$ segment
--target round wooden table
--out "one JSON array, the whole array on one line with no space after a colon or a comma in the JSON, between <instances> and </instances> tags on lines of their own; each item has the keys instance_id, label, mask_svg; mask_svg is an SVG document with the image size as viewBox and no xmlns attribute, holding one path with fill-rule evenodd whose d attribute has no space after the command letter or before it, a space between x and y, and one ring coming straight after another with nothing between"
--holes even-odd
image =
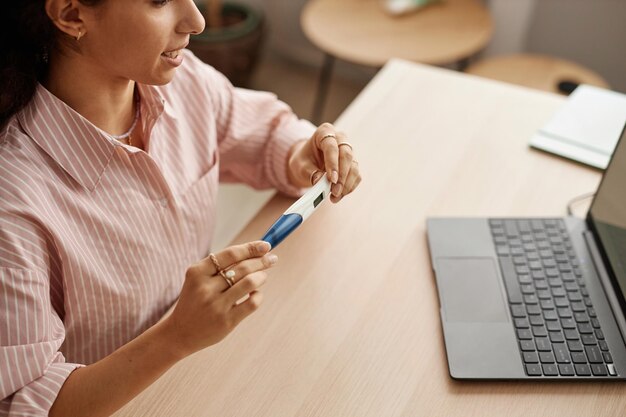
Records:
<instances>
[{"instance_id":1,"label":"round wooden table","mask_svg":"<svg viewBox=\"0 0 626 417\"><path fill-rule=\"evenodd\" d=\"M559 83L565 81L577 84L588 84L604 88L609 88L608 83L598 74L580 65L570 61L550 56L531 54L517 54L504 56L488 58L477 62L467 68L466 72L471 74L551 92L563 94L564 92L559 89Z\"/></svg>"},{"instance_id":2,"label":"round wooden table","mask_svg":"<svg viewBox=\"0 0 626 417\"><path fill-rule=\"evenodd\" d=\"M491 38L493 30L493 22L490 14L480 0L443 0L411 14L400 16L392 16L386 13L380 0L312 0L306 4L301 16L301 23L304 33L311 42L325 53L325 61L321 72L319 86L312 119L318 121L326 94L335 58L358 64L375 67L382 67L390 58L400 58L422 63L438 65L458 62L461 67L468 58L485 47Z\"/></svg>"}]
</instances>

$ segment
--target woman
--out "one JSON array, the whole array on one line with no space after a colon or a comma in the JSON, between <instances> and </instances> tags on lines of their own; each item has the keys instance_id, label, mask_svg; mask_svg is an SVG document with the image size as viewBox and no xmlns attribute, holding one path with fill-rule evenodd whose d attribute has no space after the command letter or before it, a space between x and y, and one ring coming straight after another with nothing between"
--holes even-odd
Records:
<instances>
[{"instance_id":1,"label":"woman","mask_svg":"<svg viewBox=\"0 0 626 417\"><path fill-rule=\"evenodd\" d=\"M1 25L2 35L0 106L0 318L0 415L106 416L123 406L179 360L224 338L239 322L258 308L266 272L276 261L267 243L255 242L231 247L208 257L213 229L217 180L245 182L256 188L274 187L295 197L325 174L332 182L333 203L354 190L361 178L350 144L327 123L315 129L310 123L297 119L288 107L270 94L233 88L223 76L184 50L190 35L203 31L204 23L192 0L19 0L4 6ZM172 315L158 321L177 299Z\"/></svg>"}]
</instances>

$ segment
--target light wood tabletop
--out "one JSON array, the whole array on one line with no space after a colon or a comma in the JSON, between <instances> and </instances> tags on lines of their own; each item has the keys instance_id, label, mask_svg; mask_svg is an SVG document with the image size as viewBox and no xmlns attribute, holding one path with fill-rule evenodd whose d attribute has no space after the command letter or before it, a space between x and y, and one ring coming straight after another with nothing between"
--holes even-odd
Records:
<instances>
[{"instance_id":1,"label":"light wood tabletop","mask_svg":"<svg viewBox=\"0 0 626 417\"><path fill-rule=\"evenodd\" d=\"M265 304L222 342L182 361L115 415L119 416L268 416L372 417L445 416L603 416L624 416L626 412L626 384L618 383L462 382L449 377L439 317L438 299L427 246L426 223L427 216L563 216L568 200L598 187L600 172L529 148L528 141L535 130L545 123L564 101L561 96L398 60L388 63L339 119L336 125L348 133L363 172L362 186L338 205L326 204L274 251L280 258L263 289ZM274 220L294 201L277 195L234 241L241 242L258 239Z\"/></svg>"},{"instance_id":2,"label":"light wood tabletop","mask_svg":"<svg viewBox=\"0 0 626 417\"><path fill-rule=\"evenodd\" d=\"M484 48L492 37L493 23L489 12L480 0L443 0L411 14L403 16L392 16L385 12L381 0L311 0L306 5L301 16L301 23L305 34L319 49L335 57L357 64L379 67L392 58L400 58L428 64L449 64L467 58Z\"/></svg>"}]
</instances>

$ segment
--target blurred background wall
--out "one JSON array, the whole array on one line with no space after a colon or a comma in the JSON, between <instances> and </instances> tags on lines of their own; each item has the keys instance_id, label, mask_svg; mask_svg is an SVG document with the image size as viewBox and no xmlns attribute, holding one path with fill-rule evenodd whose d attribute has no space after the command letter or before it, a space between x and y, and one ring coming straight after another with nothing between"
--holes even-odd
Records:
<instances>
[{"instance_id":1,"label":"blurred background wall","mask_svg":"<svg viewBox=\"0 0 626 417\"><path fill-rule=\"evenodd\" d=\"M575 61L597 72L609 82L613 89L626 92L626 0L484 0L495 21L495 31L492 42L484 52L483 56L523 52L543 53ZM307 0L237 0L244 3L254 5L265 12L270 26L270 31L266 47L270 53L276 53L310 66L321 66L322 54L307 41L300 28L300 13ZM374 73L369 69L341 63L336 70L343 75L368 78Z\"/></svg>"}]
</instances>

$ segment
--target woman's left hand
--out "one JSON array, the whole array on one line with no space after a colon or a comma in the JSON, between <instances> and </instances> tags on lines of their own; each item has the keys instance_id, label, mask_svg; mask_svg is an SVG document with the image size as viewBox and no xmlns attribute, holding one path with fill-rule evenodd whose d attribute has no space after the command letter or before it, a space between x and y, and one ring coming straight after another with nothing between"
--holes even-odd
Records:
<instances>
[{"instance_id":1,"label":"woman's left hand","mask_svg":"<svg viewBox=\"0 0 626 417\"><path fill-rule=\"evenodd\" d=\"M353 148L346 140L346 135L336 131L333 125L329 123L321 124L311 138L307 140L294 145L288 163L288 176L291 183L299 187L310 187L326 174L328 179L332 184L330 201L336 203L349 194L360 184L361 178L358 163L354 158Z\"/></svg>"}]
</instances>

